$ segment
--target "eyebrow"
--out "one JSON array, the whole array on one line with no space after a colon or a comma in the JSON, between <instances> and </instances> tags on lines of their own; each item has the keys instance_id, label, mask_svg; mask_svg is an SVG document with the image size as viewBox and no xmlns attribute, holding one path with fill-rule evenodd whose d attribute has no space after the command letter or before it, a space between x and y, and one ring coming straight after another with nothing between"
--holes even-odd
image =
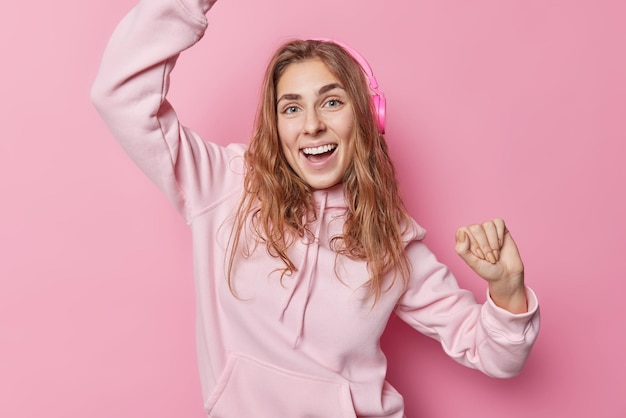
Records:
<instances>
[{"instance_id":1,"label":"eyebrow","mask_svg":"<svg viewBox=\"0 0 626 418\"><path fill-rule=\"evenodd\" d=\"M318 91L317 95L321 95L338 88L343 90L343 87L338 83L331 83L321 87ZM277 103L283 100L299 100L303 97L302 96L298 94L289 94L289 93L281 96L277 101Z\"/></svg>"}]
</instances>

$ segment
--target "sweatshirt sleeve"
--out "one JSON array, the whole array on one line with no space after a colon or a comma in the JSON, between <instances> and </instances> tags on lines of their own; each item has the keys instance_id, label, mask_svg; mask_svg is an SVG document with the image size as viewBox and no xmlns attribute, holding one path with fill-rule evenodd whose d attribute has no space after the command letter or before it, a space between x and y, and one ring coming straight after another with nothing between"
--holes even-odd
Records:
<instances>
[{"instance_id":1,"label":"sweatshirt sleeve","mask_svg":"<svg viewBox=\"0 0 626 418\"><path fill-rule=\"evenodd\" d=\"M206 13L214 2L205 0L141 0L118 24L107 45L90 95L94 105L113 134L132 159L165 194L188 222L197 211L216 201L226 194L240 188L242 167L243 145L219 146L202 140L196 133L181 125L173 108L166 98L171 73L180 53L195 44L202 38L207 27Z\"/></svg>"},{"instance_id":2,"label":"sweatshirt sleeve","mask_svg":"<svg viewBox=\"0 0 626 418\"><path fill-rule=\"evenodd\" d=\"M533 291L527 287L528 313L513 314L497 306L490 298L482 305L477 303L472 293L459 287L456 280L446 266L437 261L434 255L422 242L414 242L408 249L410 258L413 262L413 271L408 288L402 296L396 309L397 316L417 330L439 341L447 354L461 364L477 369L490 376L504 378L517 375L523 367L539 332L539 310L537 298Z\"/></svg>"}]
</instances>

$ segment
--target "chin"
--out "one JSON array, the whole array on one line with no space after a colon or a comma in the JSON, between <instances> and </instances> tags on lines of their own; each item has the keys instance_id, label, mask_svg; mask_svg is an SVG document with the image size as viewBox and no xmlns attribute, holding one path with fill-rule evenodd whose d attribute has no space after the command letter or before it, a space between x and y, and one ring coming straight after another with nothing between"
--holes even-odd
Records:
<instances>
[{"instance_id":1,"label":"chin","mask_svg":"<svg viewBox=\"0 0 626 418\"><path fill-rule=\"evenodd\" d=\"M341 180L338 180L334 181L307 181L308 184L311 189L316 190L322 190L329 189L341 184L342 182Z\"/></svg>"}]
</instances>

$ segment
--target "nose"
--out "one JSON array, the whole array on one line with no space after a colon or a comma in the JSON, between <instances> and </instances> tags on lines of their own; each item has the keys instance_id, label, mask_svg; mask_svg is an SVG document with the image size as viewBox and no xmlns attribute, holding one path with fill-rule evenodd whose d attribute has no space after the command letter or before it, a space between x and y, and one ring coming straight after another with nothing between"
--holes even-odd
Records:
<instances>
[{"instance_id":1,"label":"nose","mask_svg":"<svg viewBox=\"0 0 626 418\"><path fill-rule=\"evenodd\" d=\"M320 117L316 108L305 110L305 117L304 124L303 128L304 132L312 136L316 136L325 129L325 125Z\"/></svg>"}]
</instances>

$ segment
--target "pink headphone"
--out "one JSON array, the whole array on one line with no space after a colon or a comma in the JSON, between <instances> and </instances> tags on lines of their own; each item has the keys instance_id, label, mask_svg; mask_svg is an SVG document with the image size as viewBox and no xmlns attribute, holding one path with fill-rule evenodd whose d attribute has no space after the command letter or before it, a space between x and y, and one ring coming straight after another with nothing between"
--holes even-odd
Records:
<instances>
[{"instance_id":1,"label":"pink headphone","mask_svg":"<svg viewBox=\"0 0 626 418\"><path fill-rule=\"evenodd\" d=\"M363 56L357 51L345 43L331 39L316 38L314 40L334 43L340 46L355 59L360 66L367 77L368 78L369 86L372 92L372 98L377 119L379 132L384 135L385 131L385 124L386 100L383 92L379 90L377 81L370 66Z\"/></svg>"}]
</instances>

